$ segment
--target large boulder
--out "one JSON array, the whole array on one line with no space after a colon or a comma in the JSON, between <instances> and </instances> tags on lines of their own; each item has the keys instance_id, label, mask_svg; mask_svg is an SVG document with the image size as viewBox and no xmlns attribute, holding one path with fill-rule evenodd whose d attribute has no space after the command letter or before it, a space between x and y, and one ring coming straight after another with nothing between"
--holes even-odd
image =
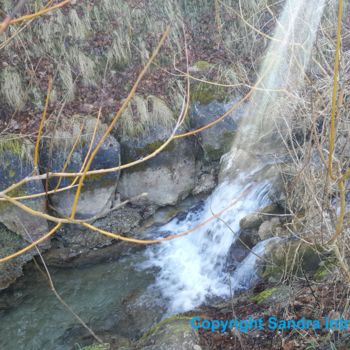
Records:
<instances>
[{"instance_id":1,"label":"large boulder","mask_svg":"<svg viewBox=\"0 0 350 350\"><path fill-rule=\"evenodd\" d=\"M59 243L58 249L52 249L48 255L48 263L55 265L59 265L65 262L71 264L75 264L76 258L91 255L91 250L105 247L111 245L114 239L93 231L82 226L66 224L61 227L57 232L56 237ZM106 215L97 219L93 223L95 227L127 236L134 236L136 229L140 224L142 218L137 208L132 208L128 206L124 206L114 211L110 212Z\"/></svg>"},{"instance_id":2,"label":"large boulder","mask_svg":"<svg viewBox=\"0 0 350 350\"><path fill-rule=\"evenodd\" d=\"M0 263L0 290L7 288L11 284L19 277L22 275L22 268L36 253L35 249L28 252L8 261L9 262ZM28 244L22 237L7 229L7 227L0 223L0 258L7 256L19 250Z\"/></svg>"},{"instance_id":3,"label":"large boulder","mask_svg":"<svg viewBox=\"0 0 350 350\"><path fill-rule=\"evenodd\" d=\"M180 349L187 350L201 350L200 341L198 332L191 327L188 318L179 316L175 316L162 321L138 341L134 344L133 348L136 349L159 350L176 350ZM124 350L128 348L120 348Z\"/></svg>"},{"instance_id":4,"label":"large boulder","mask_svg":"<svg viewBox=\"0 0 350 350\"><path fill-rule=\"evenodd\" d=\"M324 251L321 247L314 246L303 241L293 237L288 238L274 239L268 240L263 254L263 258L258 260L257 269L257 274L261 277L271 282L277 282L284 278L294 276L305 277L305 275L314 276L325 261L331 257L333 253Z\"/></svg>"},{"instance_id":5,"label":"large boulder","mask_svg":"<svg viewBox=\"0 0 350 350\"><path fill-rule=\"evenodd\" d=\"M237 121L242 114L242 107L229 115L221 121L213 126L199 133L198 136L199 142L203 150L205 158L209 161L219 160L223 154L229 151L233 141L237 127ZM192 105L190 119L192 128L199 128L213 121L225 113L234 104L222 102L213 101L208 104L203 104L196 102Z\"/></svg>"},{"instance_id":6,"label":"large boulder","mask_svg":"<svg viewBox=\"0 0 350 350\"><path fill-rule=\"evenodd\" d=\"M92 139L92 149L94 149L98 143L106 129L106 125L98 122L96 118L88 117L75 116L70 119L63 119L56 125L52 122L48 125L47 134L42 144L40 155L40 171L43 173L50 172L79 172L85 163L85 159L89 151ZM111 172L113 173L92 175L86 177L79 200L75 217L83 219L96 216L111 206L114 200L117 183L119 176L119 172ZM113 136L108 136L104 143L95 156L89 170L107 169L120 165L120 148L119 144ZM76 190L75 188L69 190L50 195L49 197L52 208L60 215L65 217L70 216ZM51 190L62 188L70 185L74 178L68 177L59 178L53 177L48 180L48 189ZM97 132L93 140L93 134L96 123L98 123Z\"/></svg>"},{"instance_id":7,"label":"large boulder","mask_svg":"<svg viewBox=\"0 0 350 350\"><path fill-rule=\"evenodd\" d=\"M33 160L34 148L32 144L25 140L17 138L16 137L0 140L0 191L2 191L26 177L30 176L34 174ZM4 201L0 201L0 220L8 229L21 236L24 241L31 242L39 238L48 231L47 221L37 216L33 216L14 205ZM26 196L34 194L43 193L44 189L41 181L30 181L6 194L12 197L17 197ZM45 196L35 198L23 200L20 202L39 212L46 212ZM44 248L49 246L49 241L41 243L40 247Z\"/></svg>"},{"instance_id":8,"label":"large boulder","mask_svg":"<svg viewBox=\"0 0 350 350\"><path fill-rule=\"evenodd\" d=\"M155 157L139 165L123 171L118 188L122 198L131 198L147 191L147 197L141 202L158 206L172 205L183 199L191 192L195 185L195 154L192 142L187 139L182 139L173 142ZM140 159L151 153L161 146L170 135L175 122L172 112L163 101L153 96L146 97L136 96L128 109L123 115L117 131L121 144L123 164Z\"/></svg>"}]
</instances>

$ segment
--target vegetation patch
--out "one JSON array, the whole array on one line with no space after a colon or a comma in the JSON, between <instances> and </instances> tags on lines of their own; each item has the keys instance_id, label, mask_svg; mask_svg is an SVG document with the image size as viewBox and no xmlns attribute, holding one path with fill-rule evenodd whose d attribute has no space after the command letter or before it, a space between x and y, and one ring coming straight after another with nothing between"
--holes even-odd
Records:
<instances>
[{"instance_id":1,"label":"vegetation patch","mask_svg":"<svg viewBox=\"0 0 350 350\"><path fill-rule=\"evenodd\" d=\"M180 315L175 315L173 316L168 318L161 321L148 331L141 337L139 341L141 342L145 340L152 335L158 332L161 327L174 321L181 320L191 320L191 317Z\"/></svg>"},{"instance_id":2,"label":"vegetation patch","mask_svg":"<svg viewBox=\"0 0 350 350\"><path fill-rule=\"evenodd\" d=\"M217 101L224 101L228 96L228 92L226 87L220 86L205 83L201 82L193 86L191 93L191 98L192 102L198 102L205 105L209 104L210 102Z\"/></svg>"},{"instance_id":3,"label":"vegetation patch","mask_svg":"<svg viewBox=\"0 0 350 350\"><path fill-rule=\"evenodd\" d=\"M274 288L270 288L266 289L258 294L252 297L251 300L258 303L261 303L265 301L274 294L277 290L277 289L275 286Z\"/></svg>"},{"instance_id":4,"label":"vegetation patch","mask_svg":"<svg viewBox=\"0 0 350 350\"><path fill-rule=\"evenodd\" d=\"M118 129L118 133L123 137L136 137L148 135L154 131L160 128L170 132L173 128L175 123L174 116L172 111L163 100L155 96L144 97L139 95L136 95L128 106L120 119Z\"/></svg>"}]
</instances>

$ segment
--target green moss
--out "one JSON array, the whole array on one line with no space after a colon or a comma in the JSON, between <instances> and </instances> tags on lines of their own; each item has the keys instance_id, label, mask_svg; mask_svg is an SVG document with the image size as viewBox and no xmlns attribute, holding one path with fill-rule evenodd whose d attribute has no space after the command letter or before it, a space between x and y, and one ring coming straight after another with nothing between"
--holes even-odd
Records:
<instances>
[{"instance_id":1,"label":"green moss","mask_svg":"<svg viewBox=\"0 0 350 350\"><path fill-rule=\"evenodd\" d=\"M219 149L214 147L209 144L205 144L203 147L204 151L205 151L205 155L208 160L219 160L223 154L224 154L230 150L233 140L235 133L236 132L228 132L228 131L223 134Z\"/></svg>"},{"instance_id":2,"label":"green moss","mask_svg":"<svg viewBox=\"0 0 350 350\"><path fill-rule=\"evenodd\" d=\"M313 276L316 281L320 281L323 280L330 275L336 266L336 259L335 257L331 257L323 261L319 264L319 267Z\"/></svg>"},{"instance_id":3,"label":"green moss","mask_svg":"<svg viewBox=\"0 0 350 350\"><path fill-rule=\"evenodd\" d=\"M10 135L0 139L0 155L5 154L3 153L8 153L22 157L25 153L24 151L23 153L23 142L18 139L18 135L16 139L16 135L10 136Z\"/></svg>"},{"instance_id":4,"label":"green moss","mask_svg":"<svg viewBox=\"0 0 350 350\"><path fill-rule=\"evenodd\" d=\"M205 70L209 70L212 66L209 62L202 60L200 60L194 63L194 67L198 69L199 70L203 71Z\"/></svg>"},{"instance_id":5,"label":"green moss","mask_svg":"<svg viewBox=\"0 0 350 350\"><path fill-rule=\"evenodd\" d=\"M215 148L210 145L205 145L204 148L205 153L205 157L209 160L216 160L220 159L220 157L224 154L223 150L219 148L220 149Z\"/></svg>"},{"instance_id":6,"label":"green moss","mask_svg":"<svg viewBox=\"0 0 350 350\"><path fill-rule=\"evenodd\" d=\"M114 178L105 174L90 174L92 175L88 175L84 180L84 183L87 185L92 185L98 183L99 187L109 187L115 185L116 181ZM84 190L84 186L82 189L83 193L85 189L88 190L89 188L89 186L87 186Z\"/></svg>"},{"instance_id":7,"label":"green moss","mask_svg":"<svg viewBox=\"0 0 350 350\"><path fill-rule=\"evenodd\" d=\"M285 249L278 248L271 252L267 258L270 263L266 265L262 273L262 278L269 278L273 280L279 280L283 273L295 275L302 277L305 273L313 277L327 258L324 257L324 252L321 247L312 247L302 244L300 246L300 242L294 242L283 248Z\"/></svg>"},{"instance_id":8,"label":"green moss","mask_svg":"<svg viewBox=\"0 0 350 350\"><path fill-rule=\"evenodd\" d=\"M162 146L165 141L163 140L157 140L146 145L142 148L134 147L127 144L122 144L121 150L122 154L122 159L123 163L127 163L132 162L148 155L152 153L160 147ZM132 168L133 172L138 171L143 171L148 168L145 161L144 162ZM161 152L171 151L175 150L175 145L174 140L164 148Z\"/></svg>"},{"instance_id":9,"label":"green moss","mask_svg":"<svg viewBox=\"0 0 350 350\"><path fill-rule=\"evenodd\" d=\"M275 288L269 288L252 297L251 300L258 303L262 303L263 302L270 297L276 292L277 288L273 287Z\"/></svg>"},{"instance_id":10,"label":"green moss","mask_svg":"<svg viewBox=\"0 0 350 350\"><path fill-rule=\"evenodd\" d=\"M108 343L104 344L97 344L81 348L81 350L109 350L110 348L110 344L106 344Z\"/></svg>"},{"instance_id":11,"label":"green moss","mask_svg":"<svg viewBox=\"0 0 350 350\"><path fill-rule=\"evenodd\" d=\"M28 194L20 187L18 187L7 193L8 196L13 197L18 197L25 196ZM8 207L14 205L6 201L2 201L1 199L0 204L0 212Z\"/></svg>"},{"instance_id":12,"label":"green moss","mask_svg":"<svg viewBox=\"0 0 350 350\"><path fill-rule=\"evenodd\" d=\"M166 324L173 322L171 321L182 320L191 320L191 317L180 315L175 315L173 316L168 318L161 321L152 328L141 337L139 341L141 342L145 340L152 335L153 335L158 332L160 328ZM178 330L180 331L185 330L182 328ZM187 329L188 328L184 329L187 330Z\"/></svg>"},{"instance_id":13,"label":"green moss","mask_svg":"<svg viewBox=\"0 0 350 350\"><path fill-rule=\"evenodd\" d=\"M208 104L213 101L222 101L226 99L228 95L227 90L223 87L210 84L203 83L199 83L199 84L194 85L191 92L191 98L192 102L199 102L204 105Z\"/></svg>"},{"instance_id":14,"label":"green moss","mask_svg":"<svg viewBox=\"0 0 350 350\"><path fill-rule=\"evenodd\" d=\"M9 170L9 175L10 177L14 177L16 173L14 173L16 172L12 169Z\"/></svg>"}]
</instances>

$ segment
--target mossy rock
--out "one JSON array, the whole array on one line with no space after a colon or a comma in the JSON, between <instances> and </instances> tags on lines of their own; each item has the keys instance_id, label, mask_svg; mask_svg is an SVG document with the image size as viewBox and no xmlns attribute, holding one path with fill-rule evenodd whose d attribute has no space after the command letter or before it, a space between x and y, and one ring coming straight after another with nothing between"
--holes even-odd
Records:
<instances>
[{"instance_id":1,"label":"mossy rock","mask_svg":"<svg viewBox=\"0 0 350 350\"><path fill-rule=\"evenodd\" d=\"M190 323L190 317L179 315L175 315L158 323L157 325L148 332L138 341L133 345L133 349L163 350L173 350L182 349L187 350L194 349L195 346L199 344L199 337L197 331L191 328Z\"/></svg>"},{"instance_id":2,"label":"mossy rock","mask_svg":"<svg viewBox=\"0 0 350 350\"><path fill-rule=\"evenodd\" d=\"M236 134L237 127L237 123L236 121L240 116L241 111L239 110L234 113L227 115L224 119L212 126L200 132L197 137L199 144L203 150L204 156L207 161L213 161L220 160L221 156L230 150ZM229 103L219 102L216 98L214 101L210 101L207 103L196 102L192 104L190 114L190 124L193 129L197 129L209 124L226 113L233 103Z\"/></svg>"},{"instance_id":3,"label":"mossy rock","mask_svg":"<svg viewBox=\"0 0 350 350\"><path fill-rule=\"evenodd\" d=\"M313 277L316 281L322 281L328 278L337 267L337 259L333 256L331 256L320 262L319 267L314 274Z\"/></svg>"},{"instance_id":4,"label":"mossy rock","mask_svg":"<svg viewBox=\"0 0 350 350\"><path fill-rule=\"evenodd\" d=\"M262 277L270 281L276 282L283 276L287 277L294 275L301 277L308 275L311 277L315 275L322 265L324 260L329 260L329 255L323 251L321 247L313 247L304 243L304 242L297 240L290 240L286 239L284 240L280 240L267 247L264 257L264 262L260 263L259 274Z\"/></svg>"},{"instance_id":5,"label":"mossy rock","mask_svg":"<svg viewBox=\"0 0 350 350\"><path fill-rule=\"evenodd\" d=\"M152 139L149 137L145 138L140 138L137 140L125 138L121 141L121 158L123 164L135 161L140 159L150 154L151 154L164 144L165 139ZM167 145L157 157L151 160L151 163L161 163L158 159L162 158L162 154L166 154L170 152L176 151L179 141L173 141ZM132 168L132 171L144 171L147 167L146 163L142 163Z\"/></svg>"},{"instance_id":6,"label":"mossy rock","mask_svg":"<svg viewBox=\"0 0 350 350\"><path fill-rule=\"evenodd\" d=\"M101 139L107 127L106 125L101 123L95 118L76 115L69 120L62 120L57 126L49 123L46 129L47 133L41 144L39 165L41 174L48 171L61 172L64 168L67 173L80 172L90 150L95 148ZM83 219L97 215L110 205L116 188L120 172L117 171L108 173L87 175L84 181L77 207L76 218ZM96 170L114 168L120 164L120 145L113 136L109 135L105 140L94 157L89 170ZM74 201L75 193L75 189L54 194L49 196L52 205L57 213L63 216L70 216L72 206ZM48 189L52 190L69 186L73 182L74 177L51 177L48 182ZM94 139L92 139L97 122L97 132Z\"/></svg>"},{"instance_id":7,"label":"mossy rock","mask_svg":"<svg viewBox=\"0 0 350 350\"><path fill-rule=\"evenodd\" d=\"M18 278L22 275L22 268L24 264L31 260L36 251L32 250L21 255L7 262L0 264L0 290L6 288ZM11 254L17 251L27 245L27 244L23 238L7 229L4 225L0 223L0 257L2 258Z\"/></svg>"},{"instance_id":8,"label":"mossy rock","mask_svg":"<svg viewBox=\"0 0 350 350\"><path fill-rule=\"evenodd\" d=\"M34 149L34 145L28 140L18 135L8 135L0 140L0 191L4 190L25 178L32 176L35 172L33 161ZM6 201L0 201L0 221L10 230L16 234L20 235L24 240L30 242L40 237L48 231L47 221L43 219L29 214L21 209ZM45 192L41 181L29 181L7 193L11 197L26 196ZM45 196L23 200L23 204L39 212L45 212ZM41 244L42 249L48 247L50 243L46 242ZM31 237L27 236L29 232Z\"/></svg>"},{"instance_id":9,"label":"mossy rock","mask_svg":"<svg viewBox=\"0 0 350 350\"><path fill-rule=\"evenodd\" d=\"M265 301L275 293L277 289L275 286L274 288L270 288L266 289L258 294L253 296L251 299L253 301L259 303L261 303Z\"/></svg>"},{"instance_id":10,"label":"mossy rock","mask_svg":"<svg viewBox=\"0 0 350 350\"><path fill-rule=\"evenodd\" d=\"M217 101L221 102L225 101L228 97L229 93L227 88L220 86L199 82L201 83L194 84L190 93L192 103L197 102L207 106L210 102Z\"/></svg>"}]
</instances>

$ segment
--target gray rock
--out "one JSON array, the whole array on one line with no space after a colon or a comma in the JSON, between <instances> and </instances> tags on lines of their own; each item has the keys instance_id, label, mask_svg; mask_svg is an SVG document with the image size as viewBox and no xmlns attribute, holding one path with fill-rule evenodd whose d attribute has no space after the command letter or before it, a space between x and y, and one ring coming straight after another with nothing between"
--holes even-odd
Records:
<instances>
[{"instance_id":1,"label":"gray rock","mask_svg":"<svg viewBox=\"0 0 350 350\"><path fill-rule=\"evenodd\" d=\"M199 344L200 342L198 333L193 329L191 327L188 320L180 319L173 319L168 322L163 321L159 324L159 328L155 327L154 333L136 343L134 349L161 350L180 350L178 349L187 350L201 350L202 348Z\"/></svg>"},{"instance_id":2,"label":"gray rock","mask_svg":"<svg viewBox=\"0 0 350 350\"><path fill-rule=\"evenodd\" d=\"M70 121L66 120L62 121L58 126L50 125L49 137L45 138L41 148L40 159L40 171L45 174L47 171L60 172L64 169L67 159L69 160L65 170L67 172L77 172L81 170L85 158L88 153L96 120L95 118L74 116ZM83 219L97 215L112 205L119 176L119 172L110 173L101 175L98 174L86 177L79 200L76 214L76 218ZM118 166L120 163L120 148L119 144L113 136L108 136L96 155L91 165L90 170L106 169ZM56 194L50 195L50 201L55 211L62 216L70 216L71 210L75 195L75 189L62 192ZM71 184L73 178L62 178L60 181L58 177L50 179L48 184L49 190L65 187ZM98 131L94 141L92 149L94 149L101 138L106 127L104 124L99 123ZM70 155L73 145L79 139L72 154ZM83 125L83 130L80 134L80 132Z\"/></svg>"},{"instance_id":3,"label":"gray rock","mask_svg":"<svg viewBox=\"0 0 350 350\"><path fill-rule=\"evenodd\" d=\"M26 177L33 175L34 170L33 163L34 146L25 140L15 139L17 140L2 140L0 143L0 191L4 190L10 186ZM10 230L21 236L25 241L30 242L39 238L48 231L47 221L37 216L34 216L7 202L0 201L0 221ZM41 181L30 181L8 193L10 197L24 196L45 192ZM37 211L46 212L45 196L33 199L23 200L20 202ZM41 243L40 247L45 248L49 247L49 241Z\"/></svg>"},{"instance_id":4,"label":"gray rock","mask_svg":"<svg viewBox=\"0 0 350 350\"><path fill-rule=\"evenodd\" d=\"M209 193L214 189L217 184L218 162L212 162L209 164L205 164L201 161L197 161L196 166L196 185L192 192L193 195L205 194Z\"/></svg>"},{"instance_id":5,"label":"gray rock","mask_svg":"<svg viewBox=\"0 0 350 350\"><path fill-rule=\"evenodd\" d=\"M281 279L291 275L304 277L304 274L314 274L319 268L323 259L325 259L329 253L319 251L314 247L305 243L305 242L295 238L282 238L271 240L265 248L263 259L259 260L257 267L257 274L270 282L277 282Z\"/></svg>"},{"instance_id":6,"label":"gray rock","mask_svg":"<svg viewBox=\"0 0 350 350\"><path fill-rule=\"evenodd\" d=\"M0 263L0 290L7 288L11 284L19 277L22 275L22 267L36 254L36 250L32 250L13 259L9 261L4 263ZM15 252L23 247L28 244L18 235L14 233L9 230L2 224L0 224L0 257L4 257Z\"/></svg>"},{"instance_id":7,"label":"gray rock","mask_svg":"<svg viewBox=\"0 0 350 350\"><path fill-rule=\"evenodd\" d=\"M110 245L114 240L114 239L93 231L81 226L66 224L57 231L56 237L66 249L57 252L52 258L55 264L57 264L60 257L64 260L73 262L73 260L83 255L88 255L91 249L102 248ZM141 220L141 216L138 209L125 206L119 209L109 213L105 216L94 221L93 225L98 228L119 234L127 235L130 234L135 235L134 229L139 226Z\"/></svg>"},{"instance_id":8,"label":"gray rock","mask_svg":"<svg viewBox=\"0 0 350 350\"><path fill-rule=\"evenodd\" d=\"M139 195L144 192L148 193L147 197L138 203L144 203L153 204L159 206L172 205L185 198L191 192L195 185L195 155L192 144L189 140L183 139L181 140L172 142L169 146L154 158L133 168L123 171L118 187L118 191L122 198L129 198ZM122 162L126 163L133 160L139 159L151 153L161 145L167 137L169 133L163 128L159 127L150 134L143 137L135 138L124 137L121 141L122 151Z\"/></svg>"},{"instance_id":9,"label":"gray rock","mask_svg":"<svg viewBox=\"0 0 350 350\"><path fill-rule=\"evenodd\" d=\"M240 220L240 228L244 230L251 229L258 229L261 224L262 224L263 220L263 218L261 214L259 213L253 213L251 214L250 214Z\"/></svg>"},{"instance_id":10,"label":"gray rock","mask_svg":"<svg viewBox=\"0 0 350 350\"><path fill-rule=\"evenodd\" d=\"M245 230L254 229L259 229L260 225L264 222L269 220L269 219L273 217L274 214L282 214L284 209L277 204L273 203L262 208L257 212L248 215L241 219L240 224L240 228Z\"/></svg>"},{"instance_id":11,"label":"gray rock","mask_svg":"<svg viewBox=\"0 0 350 350\"><path fill-rule=\"evenodd\" d=\"M276 229L281 226L279 225L281 224L279 218L277 217L275 217L270 220L266 221L264 221L260 226L258 232L258 234L261 240L264 240L269 238L275 236L278 230Z\"/></svg>"},{"instance_id":12,"label":"gray rock","mask_svg":"<svg viewBox=\"0 0 350 350\"><path fill-rule=\"evenodd\" d=\"M233 141L237 127L237 120L242 114L243 109L240 108L217 124L199 133L199 142L204 152L205 158L210 161L215 160L219 160L223 154L229 151ZM227 103L214 101L204 105L197 103L194 104L191 110L191 126L194 128L198 128L211 122L225 113L234 103Z\"/></svg>"}]
</instances>

